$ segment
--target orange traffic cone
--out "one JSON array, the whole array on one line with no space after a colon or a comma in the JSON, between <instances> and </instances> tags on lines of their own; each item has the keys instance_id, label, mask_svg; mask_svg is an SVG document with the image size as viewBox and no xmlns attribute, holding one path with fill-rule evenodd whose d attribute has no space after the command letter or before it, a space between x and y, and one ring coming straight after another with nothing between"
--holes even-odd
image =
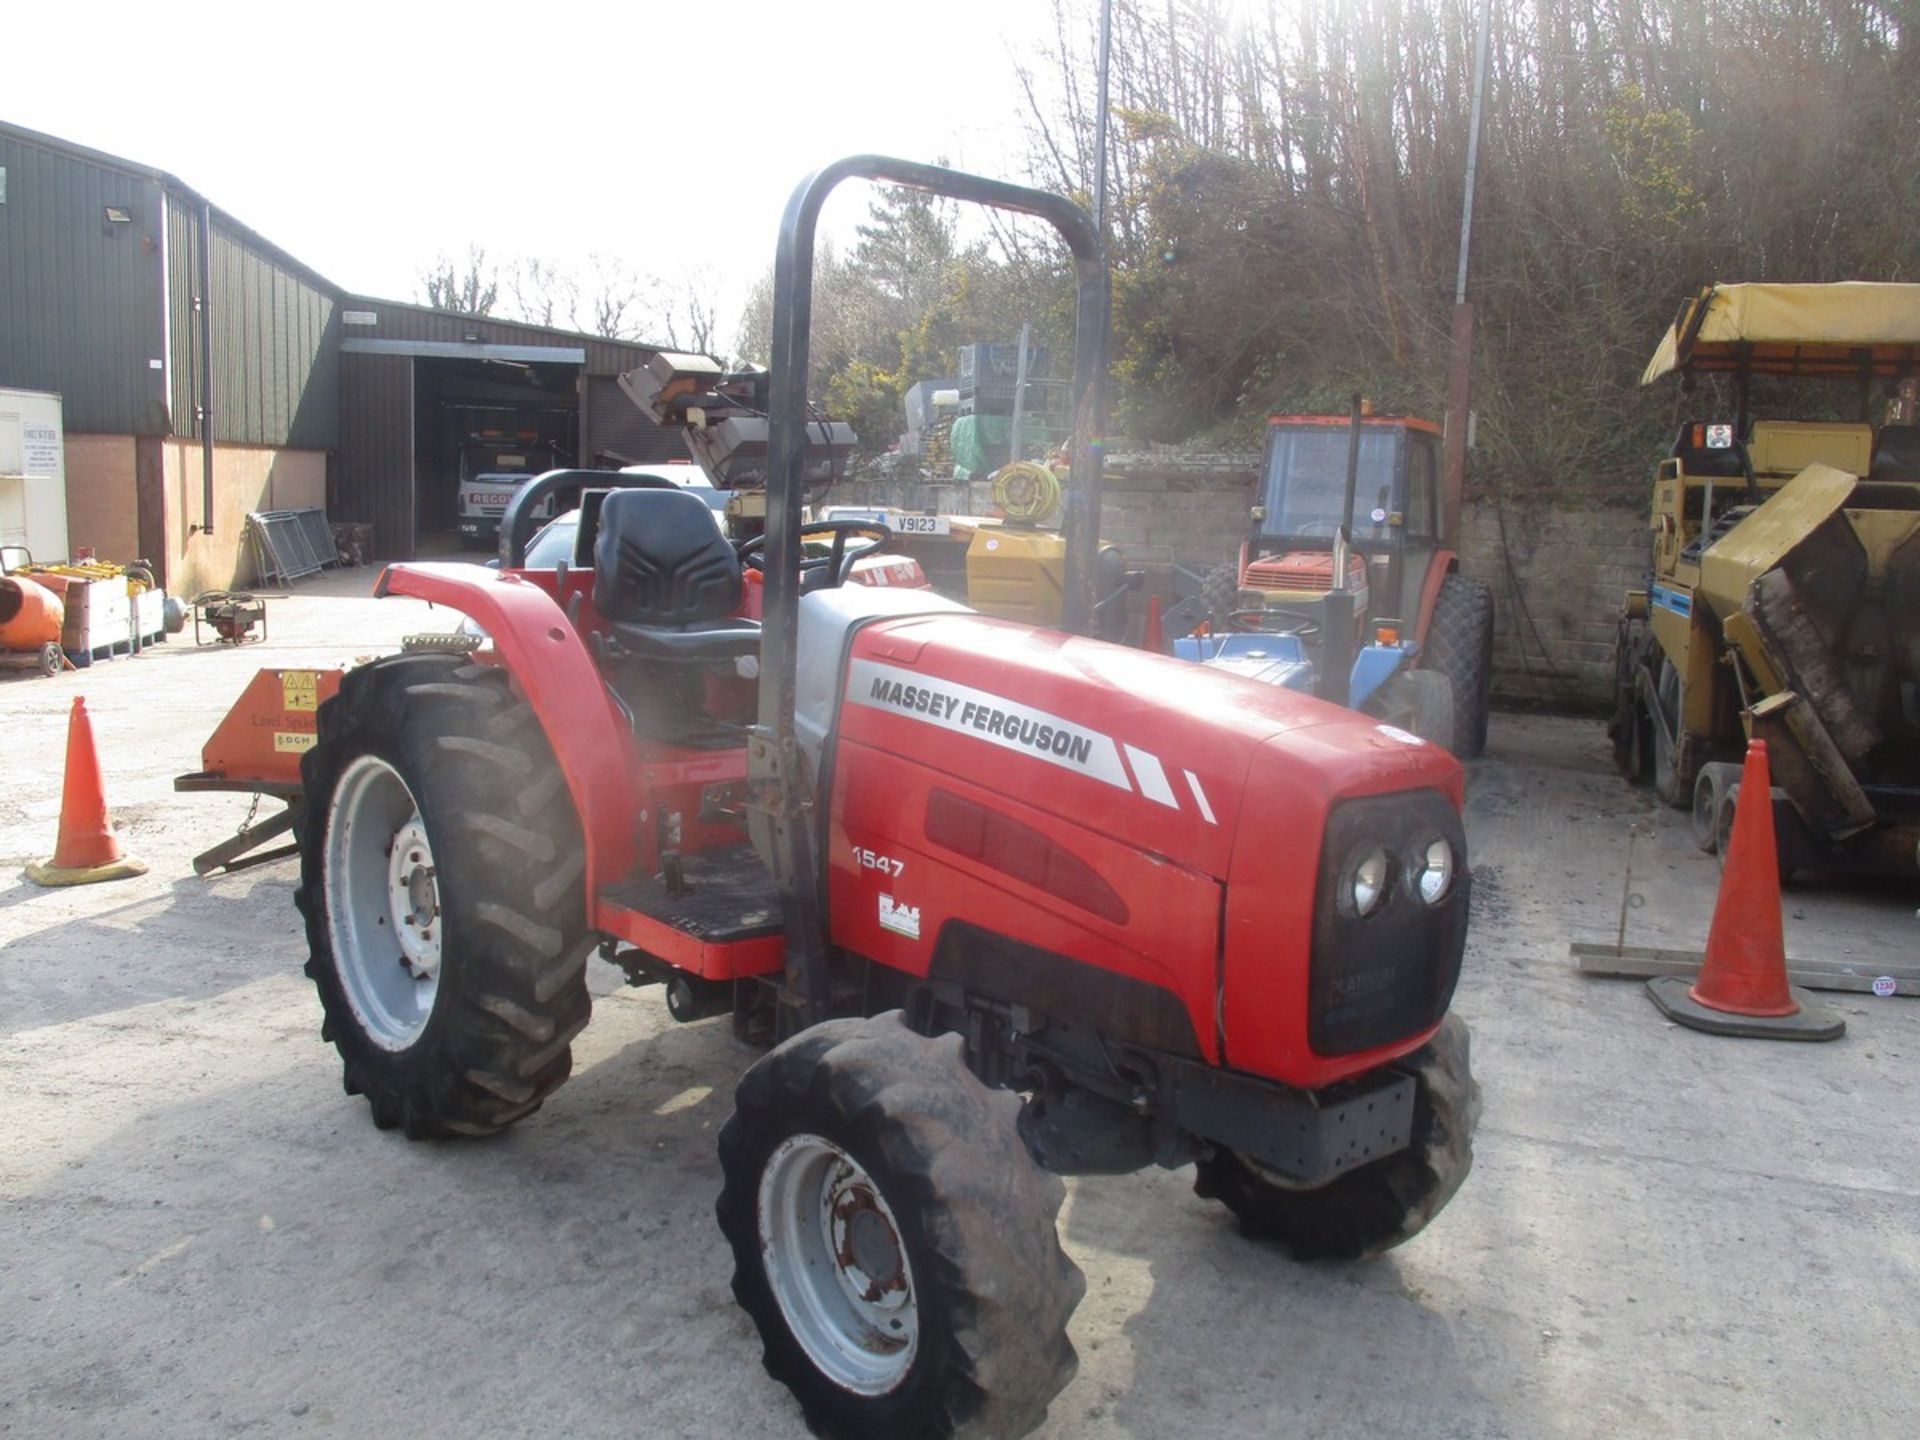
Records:
<instances>
[{"instance_id":1,"label":"orange traffic cone","mask_svg":"<svg viewBox=\"0 0 1920 1440\"><path fill-rule=\"evenodd\" d=\"M140 875L147 871L147 865L124 854L113 834L104 794L102 774L83 697L76 696L71 710L60 824L55 854L47 862L31 863L25 868L28 878L44 886L77 885Z\"/></svg>"},{"instance_id":2,"label":"orange traffic cone","mask_svg":"<svg viewBox=\"0 0 1920 1440\"><path fill-rule=\"evenodd\" d=\"M1655 1004L1674 1021L1706 1032L1754 1038L1832 1040L1845 1033L1845 1020L1787 981L1769 765L1764 740L1749 742L1724 869L1701 971L1691 986L1685 977L1669 976L1649 980L1647 988Z\"/></svg>"},{"instance_id":3,"label":"orange traffic cone","mask_svg":"<svg viewBox=\"0 0 1920 1440\"><path fill-rule=\"evenodd\" d=\"M1167 653L1162 616L1162 601L1155 593L1149 599L1146 612L1142 648L1157 654Z\"/></svg>"}]
</instances>

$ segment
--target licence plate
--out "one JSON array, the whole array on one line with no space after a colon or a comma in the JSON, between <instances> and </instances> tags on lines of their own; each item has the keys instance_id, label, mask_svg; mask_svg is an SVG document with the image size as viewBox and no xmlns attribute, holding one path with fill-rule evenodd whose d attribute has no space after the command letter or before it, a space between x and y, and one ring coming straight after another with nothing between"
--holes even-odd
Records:
<instances>
[{"instance_id":1,"label":"licence plate","mask_svg":"<svg viewBox=\"0 0 1920 1440\"><path fill-rule=\"evenodd\" d=\"M917 535L942 536L951 535L951 519L946 516L895 516L888 522L895 533Z\"/></svg>"}]
</instances>

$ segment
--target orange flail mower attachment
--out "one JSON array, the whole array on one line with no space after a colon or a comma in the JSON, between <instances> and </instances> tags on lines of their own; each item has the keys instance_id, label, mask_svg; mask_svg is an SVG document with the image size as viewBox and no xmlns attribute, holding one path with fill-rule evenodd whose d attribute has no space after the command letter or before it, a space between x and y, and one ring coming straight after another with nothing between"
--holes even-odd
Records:
<instances>
[{"instance_id":1,"label":"orange flail mower attachment","mask_svg":"<svg viewBox=\"0 0 1920 1440\"><path fill-rule=\"evenodd\" d=\"M300 759L317 739L317 710L338 692L343 670L271 669L259 670L202 748L202 771L177 776L173 786L179 792L226 791L272 796L285 802L286 810L261 822L243 825L236 835L194 858L194 869L203 875L221 867L230 871L280 858L293 852L291 845L240 860L267 840L292 829L301 797Z\"/></svg>"},{"instance_id":2,"label":"orange flail mower attachment","mask_svg":"<svg viewBox=\"0 0 1920 1440\"><path fill-rule=\"evenodd\" d=\"M227 788L248 789L277 785L300 786L300 756L315 743L317 706L338 693L342 670L261 669L202 748L203 774L238 782Z\"/></svg>"}]
</instances>

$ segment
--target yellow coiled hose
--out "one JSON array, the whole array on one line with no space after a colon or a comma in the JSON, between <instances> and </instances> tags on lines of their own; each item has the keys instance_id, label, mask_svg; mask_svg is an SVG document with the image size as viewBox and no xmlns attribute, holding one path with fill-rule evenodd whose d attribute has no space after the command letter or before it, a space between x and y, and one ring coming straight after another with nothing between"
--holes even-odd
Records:
<instances>
[{"instance_id":1,"label":"yellow coiled hose","mask_svg":"<svg viewBox=\"0 0 1920 1440\"><path fill-rule=\"evenodd\" d=\"M1030 461L1010 463L996 471L991 480L991 499L1002 511L1008 520L1025 523L1038 523L1060 506L1063 492L1058 476L1046 466Z\"/></svg>"}]
</instances>

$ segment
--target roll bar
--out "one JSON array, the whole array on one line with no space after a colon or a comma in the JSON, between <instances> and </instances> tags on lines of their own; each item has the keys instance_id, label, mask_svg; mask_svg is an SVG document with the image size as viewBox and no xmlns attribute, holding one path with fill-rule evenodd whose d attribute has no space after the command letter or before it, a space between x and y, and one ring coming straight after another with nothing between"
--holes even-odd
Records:
<instances>
[{"instance_id":1,"label":"roll bar","mask_svg":"<svg viewBox=\"0 0 1920 1440\"><path fill-rule=\"evenodd\" d=\"M749 749L749 769L754 782L748 830L783 895L788 949L782 1027L802 1028L826 1017L828 996L820 879L810 819L812 802L795 739L795 655L807 413L807 395L815 238L820 209L832 191L849 178L889 183L1045 220L1062 236L1073 258L1077 286L1075 360L1072 388L1073 448L1066 503L1064 629L1087 634L1095 620L1093 592L1106 413L1105 375L1110 311L1109 277L1102 235L1087 212L1063 196L939 167L876 155L859 155L840 160L809 175L793 192L781 221L776 254L772 321L766 559L758 725Z\"/></svg>"}]
</instances>

